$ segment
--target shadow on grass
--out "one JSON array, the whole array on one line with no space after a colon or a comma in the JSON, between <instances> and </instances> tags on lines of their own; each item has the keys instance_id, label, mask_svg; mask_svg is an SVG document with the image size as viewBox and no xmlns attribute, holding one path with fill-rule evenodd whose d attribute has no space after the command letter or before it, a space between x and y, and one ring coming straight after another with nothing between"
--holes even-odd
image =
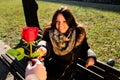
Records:
<instances>
[{"instance_id":1,"label":"shadow on grass","mask_svg":"<svg viewBox=\"0 0 120 80\"><path fill-rule=\"evenodd\" d=\"M91 3L78 1L66 0L67 1L63 0L41 0L43 1L55 3L67 4L71 5L75 5L80 7L84 7L93 8L106 11L111 11L115 12L120 13L120 5L104 4L96 3ZM36 0L38 1L40 0Z\"/></svg>"}]
</instances>

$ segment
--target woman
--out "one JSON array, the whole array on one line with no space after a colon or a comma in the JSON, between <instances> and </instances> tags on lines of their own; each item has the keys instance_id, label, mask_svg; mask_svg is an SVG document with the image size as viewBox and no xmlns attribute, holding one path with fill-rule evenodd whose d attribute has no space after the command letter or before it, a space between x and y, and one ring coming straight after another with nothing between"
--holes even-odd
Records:
<instances>
[{"instance_id":1,"label":"woman","mask_svg":"<svg viewBox=\"0 0 120 80\"><path fill-rule=\"evenodd\" d=\"M75 71L70 69L73 69L76 67L69 68L77 61L78 58L80 58L86 61L86 64L84 65L86 68L90 66L94 65L96 59L96 55L95 54L90 48L87 42L86 37L86 33L84 27L79 25L76 21L73 15L67 7L60 7L54 14L52 20L52 22L48 25L47 26L43 31L43 40L38 44L39 48L38 51L39 51L45 55L43 56L46 56L45 60L45 64L47 72L47 80L68 80L72 79L71 76L73 77L73 74L71 74L72 73ZM69 71L70 72L70 75L68 74L66 77L68 76L70 78L64 79L63 76L64 76L66 72L64 71Z\"/></svg>"}]
</instances>

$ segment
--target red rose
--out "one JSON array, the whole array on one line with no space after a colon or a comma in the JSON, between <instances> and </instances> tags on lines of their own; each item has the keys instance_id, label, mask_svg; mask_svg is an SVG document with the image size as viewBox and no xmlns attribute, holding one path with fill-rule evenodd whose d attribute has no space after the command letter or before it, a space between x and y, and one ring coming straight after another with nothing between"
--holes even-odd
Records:
<instances>
[{"instance_id":1,"label":"red rose","mask_svg":"<svg viewBox=\"0 0 120 80\"><path fill-rule=\"evenodd\" d=\"M27 42L32 42L37 38L38 32L38 28L36 27L25 27L24 29L23 27L22 35L22 39L23 39Z\"/></svg>"}]
</instances>

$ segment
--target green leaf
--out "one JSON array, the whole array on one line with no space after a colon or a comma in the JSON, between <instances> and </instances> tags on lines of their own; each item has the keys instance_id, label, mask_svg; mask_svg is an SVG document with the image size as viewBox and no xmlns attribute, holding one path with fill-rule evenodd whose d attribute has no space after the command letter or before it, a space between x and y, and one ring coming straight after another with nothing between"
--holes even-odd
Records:
<instances>
[{"instance_id":1,"label":"green leaf","mask_svg":"<svg viewBox=\"0 0 120 80\"><path fill-rule=\"evenodd\" d=\"M19 52L21 52L21 54L24 54L24 49L22 48L17 48L16 50Z\"/></svg>"},{"instance_id":2,"label":"green leaf","mask_svg":"<svg viewBox=\"0 0 120 80\"><path fill-rule=\"evenodd\" d=\"M22 60L23 59L25 55L24 50L23 48L20 48L16 49L11 49L7 50L7 54L9 54L13 56L18 60Z\"/></svg>"},{"instance_id":3,"label":"green leaf","mask_svg":"<svg viewBox=\"0 0 120 80\"><path fill-rule=\"evenodd\" d=\"M16 55L17 54L18 54L17 50L13 49L10 49L6 51L8 55L9 53L10 55L15 57Z\"/></svg>"},{"instance_id":4,"label":"green leaf","mask_svg":"<svg viewBox=\"0 0 120 80\"><path fill-rule=\"evenodd\" d=\"M41 55L40 54L39 52L36 52L32 53L32 58L36 58Z\"/></svg>"}]
</instances>

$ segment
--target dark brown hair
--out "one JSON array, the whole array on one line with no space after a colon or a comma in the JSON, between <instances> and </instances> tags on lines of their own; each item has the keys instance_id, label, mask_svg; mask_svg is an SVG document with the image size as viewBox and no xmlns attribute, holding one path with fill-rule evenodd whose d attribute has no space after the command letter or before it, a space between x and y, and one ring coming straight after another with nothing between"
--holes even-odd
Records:
<instances>
[{"instance_id":1,"label":"dark brown hair","mask_svg":"<svg viewBox=\"0 0 120 80\"><path fill-rule=\"evenodd\" d=\"M76 28L77 27L77 23L74 16L73 15L69 9L65 6L66 7L61 7L58 9L56 11L53 16L51 24L51 28L55 28L56 24L56 21L58 14L62 14L66 20L67 24L68 24L69 28Z\"/></svg>"}]
</instances>

